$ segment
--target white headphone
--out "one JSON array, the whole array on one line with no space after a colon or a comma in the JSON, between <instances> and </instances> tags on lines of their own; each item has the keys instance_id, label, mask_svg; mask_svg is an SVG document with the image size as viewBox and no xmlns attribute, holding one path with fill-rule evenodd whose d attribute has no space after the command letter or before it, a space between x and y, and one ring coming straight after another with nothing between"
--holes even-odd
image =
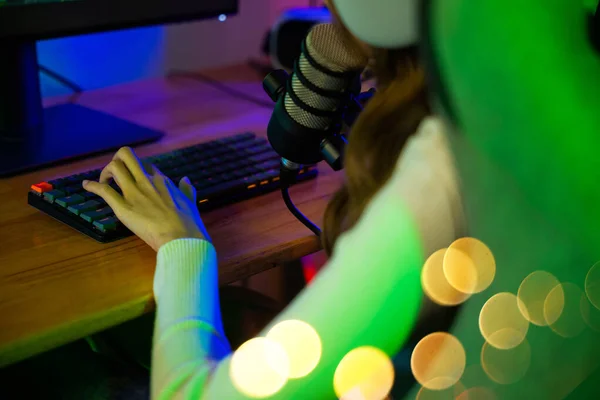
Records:
<instances>
[{"instance_id":1,"label":"white headphone","mask_svg":"<svg viewBox=\"0 0 600 400\"><path fill-rule=\"evenodd\" d=\"M417 43L418 33L418 0L332 0L344 25L359 39L372 46L384 48L400 48Z\"/></svg>"}]
</instances>

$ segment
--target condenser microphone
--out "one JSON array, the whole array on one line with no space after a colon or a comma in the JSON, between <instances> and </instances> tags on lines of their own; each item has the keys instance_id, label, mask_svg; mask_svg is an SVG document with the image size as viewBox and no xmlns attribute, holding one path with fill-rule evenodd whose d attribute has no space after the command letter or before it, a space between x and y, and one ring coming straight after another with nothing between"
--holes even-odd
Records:
<instances>
[{"instance_id":1,"label":"condenser microphone","mask_svg":"<svg viewBox=\"0 0 600 400\"><path fill-rule=\"evenodd\" d=\"M342 168L342 156L345 139L341 134L342 124L349 107L356 107L358 103L353 99L360 94L361 86L360 75L367 65L367 56L337 24L319 24L311 29L302 45L301 56L296 60L291 77L283 70L275 71L267 76L263 83L264 88L276 104L269 123L267 131L269 141L274 150L281 156L283 165L292 169L326 160L336 171Z\"/></svg>"}]
</instances>

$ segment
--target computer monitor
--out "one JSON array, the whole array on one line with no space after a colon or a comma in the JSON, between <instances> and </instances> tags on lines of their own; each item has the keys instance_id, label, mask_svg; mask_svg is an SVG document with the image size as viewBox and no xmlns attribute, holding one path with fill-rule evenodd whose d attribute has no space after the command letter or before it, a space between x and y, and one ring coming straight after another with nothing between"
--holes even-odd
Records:
<instances>
[{"instance_id":1,"label":"computer monitor","mask_svg":"<svg viewBox=\"0 0 600 400\"><path fill-rule=\"evenodd\" d=\"M128 28L189 21L213 17L223 14L236 14L239 0L0 0L0 177L12 175L65 161L113 150L126 145L131 146L160 139L162 133L77 104L64 104L43 109L42 103L36 47L37 40Z\"/></svg>"}]
</instances>

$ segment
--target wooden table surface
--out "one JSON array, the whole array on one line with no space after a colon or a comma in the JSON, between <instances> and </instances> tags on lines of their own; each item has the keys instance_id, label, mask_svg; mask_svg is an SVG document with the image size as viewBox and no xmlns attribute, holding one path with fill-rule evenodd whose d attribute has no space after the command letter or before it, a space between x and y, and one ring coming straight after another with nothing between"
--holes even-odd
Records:
<instances>
[{"instance_id":1,"label":"wooden table surface","mask_svg":"<svg viewBox=\"0 0 600 400\"><path fill-rule=\"evenodd\" d=\"M100 244L29 206L26 200L29 187L33 183L104 166L112 155L104 155L70 164L0 180L0 366L15 362L139 316L153 308L152 285L156 254L139 239L132 237L109 244ZM136 123L165 131L167 135L162 141L137 148L139 156L148 156L227 135L248 131L264 136L271 110L219 90L207 83L185 78L171 78L143 81L85 93L76 100L80 104L104 111ZM278 192L270 194L202 215L219 254L220 284L227 284L319 250L317 239L288 212ZM322 164L319 178L296 186L291 191L293 200L308 217L319 223L329 197L340 184L341 176ZM241 92L269 101L261 86L261 76L244 65L206 73ZM53 98L48 104L66 101Z\"/></svg>"}]
</instances>

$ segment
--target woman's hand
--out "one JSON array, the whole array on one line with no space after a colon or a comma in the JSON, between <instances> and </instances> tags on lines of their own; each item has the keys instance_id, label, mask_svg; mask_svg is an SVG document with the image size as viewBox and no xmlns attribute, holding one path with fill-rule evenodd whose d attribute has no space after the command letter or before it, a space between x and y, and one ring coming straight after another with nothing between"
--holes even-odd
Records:
<instances>
[{"instance_id":1,"label":"woman's hand","mask_svg":"<svg viewBox=\"0 0 600 400\"><path fill-rule=\"evenodd\" d=\"M96 194L105 200L115 213L121 222L156 251L164 244L172 240L183 238L197 238L210 240L196 206L196 193L188 178L183 178L179 183L178 187L168 178L152 165L144 167L131 148L125 147L119 150L108 165L102 170L99 181L84 181L83 186L85 190ZM123 192L122 196L108 185L112 178Z\"/></svg>"}]
</instances>

